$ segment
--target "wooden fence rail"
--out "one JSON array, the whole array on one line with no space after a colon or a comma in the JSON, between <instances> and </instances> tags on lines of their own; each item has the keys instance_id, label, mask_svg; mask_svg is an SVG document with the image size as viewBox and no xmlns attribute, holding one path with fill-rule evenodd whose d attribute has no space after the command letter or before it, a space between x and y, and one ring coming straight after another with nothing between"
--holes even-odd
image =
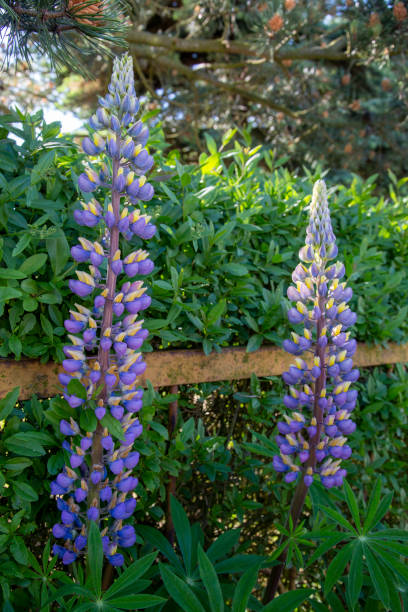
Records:
<instances>
[{"instance_id":1,"label":"wooden fence rail","mask_svg":"<svg viewBox=\"0 0 408 612\"><path fill-rule=\"evenodd\" d=\"M144 356L147 363L146 375L140 378L141 385L148 379L154 387L161 387L224 380L235 380L249 378L252 373L261 377L281 374L293 362L293 357L275 346L265 346L252 353L247 353L244 347L225 348L219 353L212 353L207 356L200 349L147 352ZM58 393L60 389L57 376L62 367L52 362L45 364L32 360L11 361L1 359L0 364L0 398L17 385L21 387L20 399L27 399L34 393L41 397L49 397ZM389 344L387 348L359 344L355 360L357 366L364 367L408 362L408 344Z\"/></svg>"}]
</instances>

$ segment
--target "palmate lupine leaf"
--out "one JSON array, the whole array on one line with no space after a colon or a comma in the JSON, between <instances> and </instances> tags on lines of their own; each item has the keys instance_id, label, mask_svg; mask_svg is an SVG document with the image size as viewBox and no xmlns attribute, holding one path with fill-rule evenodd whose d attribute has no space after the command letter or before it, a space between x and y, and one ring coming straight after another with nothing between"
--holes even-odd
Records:
<instances>
[{"instance_id":1,"label":"palmate lupine leaf","mask_svg":"<svg viewBox=\"0 0 408 612\"><path fill-rule=\"evenodd\" d=\"M181 605L181 609L190 612L205 612L203 607L189 586L184 581L179 578L164 564L159 564L160 571L163 582L168 592L177 604Z\"/></svg>"},{"instance_id":2,"label":"palmate lupine leaf","mask_svg":"<svg viewBox=\"0 0 408 612\"><path fill-rule=\"evenodd\" d=\"M329 520L336 524L336 528L343 527L344 531L333 535L332 531L324 530L313 532L305 537L322 541L309 560L308 566L342 542L345 542L332 560L327 570L324 587L324 596L329 600L334 594L330 592L336 583L342 581L345 568L350 564L346 582L346 594L349 607L354 610L364 585L368 583L364 580L364 568L367 569L368 577L374 592L387 609L401 610L401 601L399 595L408 583L408 568L401 560L401 556L408 557L408 532L401 529L383 528L380 522L390 507L392 494L381 496L381 483L379 479L372 491L365 515L359 511L357 500L348 484L344 483L344 497L350 511L355 527L338 511L325 507L320 508Z\"/></svg>"}]
</instances>

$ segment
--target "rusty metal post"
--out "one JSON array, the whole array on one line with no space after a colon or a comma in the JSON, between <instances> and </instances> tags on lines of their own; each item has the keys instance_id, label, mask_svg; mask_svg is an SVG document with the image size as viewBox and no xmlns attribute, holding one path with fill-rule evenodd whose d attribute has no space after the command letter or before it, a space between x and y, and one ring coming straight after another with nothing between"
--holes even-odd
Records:
<instances>
[{"instance_id":1,"label":"rusty metal post","mask_svg":"<svg viewBox=\"0 0 408 612\"><path fill-rule=\"evenodd\" d=\"M171 501L171 495L175 495L176 489L176 476L169 475L166 492L166 504L167 508L166 517L166 535L171 544L174 544L175 538L175 532L171 512L170 499ZM168 427L168 439L167 452L168 452L177 423L178 409L178 401L177 399L169 404ZM170 389L170 394L178 394L178 385L173 385Z\"/></svg>"}]
</instances>

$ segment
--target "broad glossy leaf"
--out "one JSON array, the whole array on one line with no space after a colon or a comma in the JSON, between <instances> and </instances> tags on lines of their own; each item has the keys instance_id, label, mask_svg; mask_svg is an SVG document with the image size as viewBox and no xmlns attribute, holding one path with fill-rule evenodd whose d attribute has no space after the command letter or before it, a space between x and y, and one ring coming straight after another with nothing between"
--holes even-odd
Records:
<instances>
[{"instance_id":1,"label":"broad glossy leaf","mask_svg":"<svg viewBox=\"0 0 408 612\"><path fill-rule=\"evenodd\" d=\"M10 414L14 408L19 396L20 391L20 387L16 387L8 393L4 398L0 400L0 421L6 419Z\"/></svg>"},{"instance_id":2,"label":"broad glossy leaf","mask_svg":"<svg viewBox=\"0 0 408 612\"><path fill-rule=\"evenodd\" d=\"M16 494L24 500L30 502L34 502L39 499L38 494L32 486L27 483L18 481L19 480L14 480L12 486Z\"/></svg>"},{"instance_id":3,"label":"broad glossy leaf","mask_svg":"<svg viewBox=\"0 0 408 612\"><path fill-rule=\"evenodd\" d=\"M28 276L31 275L39 270L45 263L48 257L47 253L38 253L31 256L26 259L20 267L19 270Z\"/></svg>"}]
</instances>

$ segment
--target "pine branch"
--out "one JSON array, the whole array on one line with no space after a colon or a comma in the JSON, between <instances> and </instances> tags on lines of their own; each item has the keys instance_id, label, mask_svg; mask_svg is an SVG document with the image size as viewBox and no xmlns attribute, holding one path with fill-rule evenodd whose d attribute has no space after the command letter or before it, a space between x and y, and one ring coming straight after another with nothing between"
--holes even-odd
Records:
<instances>
[{"instance_id":1,"label":"pine branch","mask_svg":"<svg viewBox=\"0 0 408 612\"><path fill-rule=\"evenodd\" d=\"M6 65L23 57L29 64L37 53L48 55L53 67L57 69L66 66L86 76L90 76L82 60L83 54L98 53L109 53L109 46L126 47L124 36L126 32L125 7L125 0L45 0L41 2L30 0L0 0L0 29L8 41L6 49Z\"/></svg>"}]
</instances>

